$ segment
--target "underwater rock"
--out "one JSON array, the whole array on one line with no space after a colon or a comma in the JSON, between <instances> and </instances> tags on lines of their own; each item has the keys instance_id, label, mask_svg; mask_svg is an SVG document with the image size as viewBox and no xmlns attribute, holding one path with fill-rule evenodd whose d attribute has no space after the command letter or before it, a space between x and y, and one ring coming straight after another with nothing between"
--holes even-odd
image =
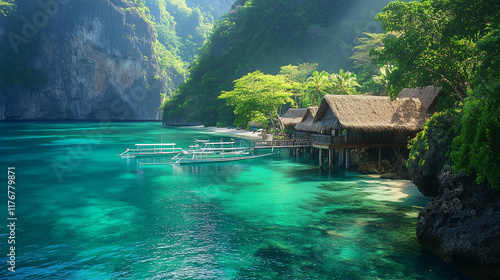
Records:
<instances>
[{"instance_id":1,"label":"underwater rock","mask_svg":"<svg viewBox=\"0 0 500 280\"><path fill-rule=\"evenodd\" d=\"M380 172L377 168L378 163L377 163L373 161L363 161L358 163L358 172L364 174L380 174Z\"/></svg>"},{"instance_id":2,"label":"underwater rock","mask_svg":"<svg viewBox=\"0 0 500 280\"><path fill-rule=\"evenodd\" d=\"M408 170L406 166L406 160L400 155L397 160L389 171L381 175L382 180L383 179L405 179L409 180L410 178Z\"/></svg>"},{"instance_id":3,"label":"underwater rock","mask_svg":"<svg viewBox=\"0 0 500 280\"><path fill-rule=\"evenodd\" d=\"M283 246L279 245L270 244L266 246L258 249L254 254L255 256L260 257L266 259L277 261L282 263L286 263L290 262L293 257L293 255L290 251L290 250Z\"/></svg>"},{"instance_id":4,"label":"underwater rock","mask_svg":"<svg viewBox=\"0 0 500 280\"><path fill-rule=\"evenodd\" d=\"M439 256L443 261L453 265L465 274L480 279L500 279L500 190L491 188L489 184L477 184L474 179L461 173L452 174L450 166L446 166L438 177L440 186L440 196L437 197L420 212L417 227L417 236L419 241L425 249Z\"/></svg>"}]
</instances>

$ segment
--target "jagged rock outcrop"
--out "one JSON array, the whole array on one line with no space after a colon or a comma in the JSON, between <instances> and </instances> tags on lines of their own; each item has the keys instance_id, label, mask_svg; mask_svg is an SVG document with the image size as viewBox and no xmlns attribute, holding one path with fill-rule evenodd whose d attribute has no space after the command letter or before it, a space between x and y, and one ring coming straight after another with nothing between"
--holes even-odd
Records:
<instances>
[{"instance_id":1,"label":"jagged rock outcrop","mask_svg":"<svg viewBox=\"0 0 500 280\"><path fill-rule=\"evenodd\" d=\"M31 13L22 15L26 20L26 24L8 32L20 37L19 45L36 40L34 55L28 61L29 66L42 74L45 80L34 88L29 88L19 82L12 85L0 84L0 119L93 119L152 120L159 119L160 96L165 90L165 80L158 78L159 70L157 58L154 51L156 36L151 25L133 9L126 9L131 6L127 1L117 0L98 0L76 1L58 0L53 2L55 6L45 7L39 4L28 9ZM5 31L0 39L3 45L12 46ZM49 1L36 1L44 3Z\"/></svg>"},{"instance_id":2,"label":"jagged rock outcrop","mask_svg":"<svg viewBox=\"0 0 500 280\"><path fill-rule=\"evenodd\" d=\"M478 279L500 279L500 190L491 188L489 184L477 184L474 179L459 173L453 175L449 166L445 166L444 170L439 176L440 191L438 196L421 211L417 227L417 236L423 247L437 255L444 261L453 265L464 273Z\"/></svg>"},{"instance_id":3,"label":"jagged rock outcrop","mask_svg":"<svg viewBox=\"0 0 500 280\"><path fill-rule=\"evenodd\" d=\"M459 119L448 113L434 115L426 125L423 132L419 134L410 154L408 162L408 168L413 182L424 195L436 197L420 212L416 232L419 241L424 248L438 256L445 262L451 264L464 273L476 279L499 279L500 275L500 190L492 189L488 183L477 184L472 176L466 176L462 173L453 174L449 165L450 161L449 156L453 139L459 130L455 126Z\"/></svg>"},{"instance_id":4,"label":"jagged rock outcrop","mask_svg":"<svg viewBox=\"0 0 500 280\"><path fill-rule=\"evenodd\" d=\"M438 176L446 162L449 160L448 156L453 138L455 137L454 130L455 121L453 117L447 114L433 116L424 129L424 133L419 135L413 146L410 156L407 162L408 169L411 180L418 188L420 192L426 196L434 197L438 194L440 185L439 184Z\"/></svg>"}]
</instances>

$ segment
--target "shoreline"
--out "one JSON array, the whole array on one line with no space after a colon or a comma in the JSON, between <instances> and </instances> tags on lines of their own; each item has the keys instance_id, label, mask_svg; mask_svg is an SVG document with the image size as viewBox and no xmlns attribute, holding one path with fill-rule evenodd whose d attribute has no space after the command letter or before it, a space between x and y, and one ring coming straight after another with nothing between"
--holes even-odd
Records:
<instances>
[{"instance_id":1,"label":"shoreline","mask_svg":"<svg viewBox=\"0 0 500 280\"><path fill-rule=\"evenodd\" d=\"M235 137L247 140L257 141L262 139L259 133L256 132L254 133L250 131L245 130L241 130L230 128L207 127L201 126L185 126L188 128L199 130L204 132L204 133L216 135L220 135L230 137Z\"/></svg>"}]
</instances>

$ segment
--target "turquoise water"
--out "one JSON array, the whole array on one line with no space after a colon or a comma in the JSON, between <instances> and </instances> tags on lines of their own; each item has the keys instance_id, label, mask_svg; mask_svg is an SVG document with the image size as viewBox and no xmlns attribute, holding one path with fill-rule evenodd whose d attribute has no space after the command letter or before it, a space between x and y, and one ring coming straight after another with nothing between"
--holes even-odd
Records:
<instances>
[{"instance_id":1,"label":"turquoise water","mask_svg":"<svg viewBox=\"0 0 500 280\"><path fill-rule=\"evenodd\" d=\"M0 166L7 181L7 167L16 167L16 273L8 271L8 227L0 232L0 254L4 256L1 267L0 278L25 279L466 279L422 250L414 236L418 213L429 200L421 195L412 184L405 181L388 181L343 170L318 170L315 159L306 154L296 159L285 152L264 158L232 163L184 166L156 165L139 165L140 159L121 159L115 155L136 143L176 142L180 146L188 146L194 137L214 139L218 136L205 134L194 129L166 128L157 123L110 123L106 124L79 122L55 123L14 122L0 124ZM3 193L1 202L7 209L7 196ZM5 210L4 223L8 217Z\"/></svg>"}]
</instances>

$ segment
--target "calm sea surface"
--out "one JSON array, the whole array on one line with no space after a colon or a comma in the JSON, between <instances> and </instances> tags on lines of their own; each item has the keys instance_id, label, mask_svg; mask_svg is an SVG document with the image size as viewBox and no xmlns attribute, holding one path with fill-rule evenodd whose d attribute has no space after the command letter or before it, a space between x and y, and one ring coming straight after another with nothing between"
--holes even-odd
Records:
<instances>
[{"instance_id":1,"label":"calm sea surface","mask_svg":"<svg viewBox=\"0 0 500 280\"><path fill-rule=\"evenodd\" d=\"M17 122L0 123L0 166L4 184L0 204L3 209L3 223L8 224L7 167L15 167L15 218L15 273L8 271L9 228L4 226L0 232L1 278L26 279L465 279L456 272L421 250L415 235L418 212L431 200L422 196L412 184L405 181L388 181L343 170L319 170L315 160L308 155L295 158L284 152L269 157L234 163L182 166L160 165L139 165L139 159L123 159L115 156L136 143L174 142L185 148L196 138L220 140L219 136L191 129L167 128L158 123Z\"/></svg>"}]
</instances>

